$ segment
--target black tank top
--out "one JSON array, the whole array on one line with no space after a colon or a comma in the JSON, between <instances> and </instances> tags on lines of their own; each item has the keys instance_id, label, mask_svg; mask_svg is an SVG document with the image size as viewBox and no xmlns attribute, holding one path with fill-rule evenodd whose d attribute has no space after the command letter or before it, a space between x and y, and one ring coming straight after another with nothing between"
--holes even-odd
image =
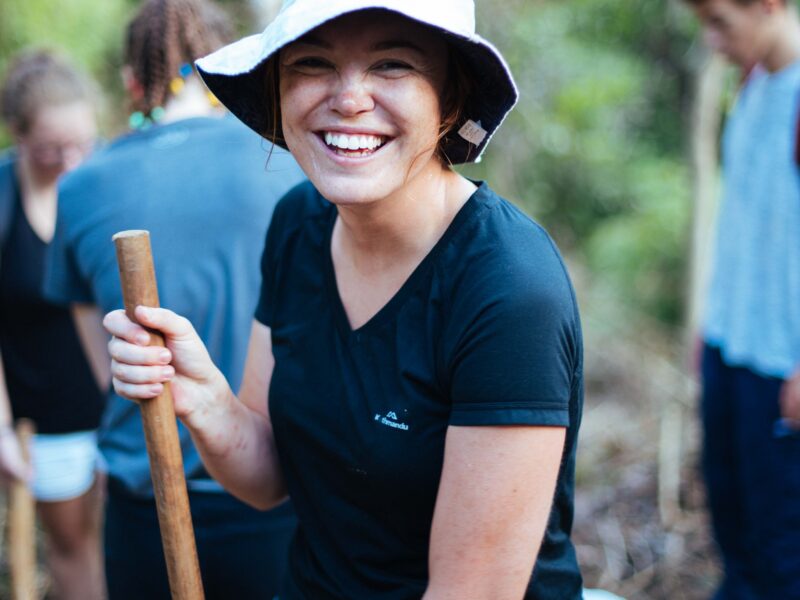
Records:
<instances>
[{"instance_id":1,"label":"black tank top","mask_svg":"<svg viewBox=\"0 0 800 600\"><path fill-rule=\"evenodd\" d=\"M38 433L62 433L92 429L98 426L104 403L103 396L98 388L82 349L69 309L49 303L41 292L47 246L32 229L22 208L18 191L13 199L14 207L8 235L0 253L0 349L14 419L25 417L35 421Z\"/></svg>"}]
</instances>

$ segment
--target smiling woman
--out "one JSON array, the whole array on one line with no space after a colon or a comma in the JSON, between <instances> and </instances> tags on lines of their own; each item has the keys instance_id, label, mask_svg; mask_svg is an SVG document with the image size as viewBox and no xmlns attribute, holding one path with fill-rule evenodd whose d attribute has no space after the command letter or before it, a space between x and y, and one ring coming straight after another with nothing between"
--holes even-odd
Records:
<instances>
[{"instance_id":1,"label":"smiling woman","mask_svg":"<svg viewBox=\"0 0 800 600\"><path fill-rule=\"evenodd\" d=\"M269 507L289 493L301 520L290 554L290 571L281 599L580 598L581 579L569 535L573 511L575 449L582 404L582 340L576 302L562 259L544 230L484 184L461 177L450 166L476 160L516 100L516 88L501 55L474 32L474 6L470 0L290 1L262 35L246 38L198 61L198 69L211 90L242 122L291 151L310 179L286 195L276 209L262 258L263 284L239 403L185 320L166 309L137 309L142 324L165 332L176 374L164 376L161 359L141 344L148 334L118 311L107 315L117 392L133 399L153 397L167 378L173 382L176 412L192 432L208 468L229 490L256 506ZM268 415L258 409L268 396Z\"/></svg>"}]
</instances>

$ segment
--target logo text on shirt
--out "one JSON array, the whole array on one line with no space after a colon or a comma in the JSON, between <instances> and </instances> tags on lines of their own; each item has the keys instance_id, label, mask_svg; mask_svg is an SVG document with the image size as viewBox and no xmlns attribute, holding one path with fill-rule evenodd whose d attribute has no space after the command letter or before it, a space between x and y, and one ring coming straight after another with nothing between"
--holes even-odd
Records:
<instances>
[{"instance_id":1,"label":"logo text on shirt","mask_svg":"<svg viewBox=\"0 0 800 600\"><path fill-rule=\"evenodd\" d=\"M399 422L397 415L395 411L388 411L385 416L376 413L373 419L383 425L397 429L405 431L409 431L409 426L405 423Z\"/></svg>"}]
</instances>

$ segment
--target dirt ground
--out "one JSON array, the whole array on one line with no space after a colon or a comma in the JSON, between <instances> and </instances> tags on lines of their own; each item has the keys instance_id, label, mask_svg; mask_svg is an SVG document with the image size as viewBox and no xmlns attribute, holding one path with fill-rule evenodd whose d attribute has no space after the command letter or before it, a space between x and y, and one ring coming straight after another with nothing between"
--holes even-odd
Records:
<instances>
[{"instance_id":1,"label":"dirt ground","mask_svg":"<svg viewBox=\"0 0 800 600\"><path fill-rule=\"evenodd\" d=\"M712 545L699 470L699 427L696 417L697 385L686 373L681 345L659 341L653 332L630 331L621 335L592 326L591 316L584 326L586 338L586 391L584 415L579 444L574 537L587 588L604 588L630 600L705 600L711 596L721 573Z\"/></svg>"}]
</instances>

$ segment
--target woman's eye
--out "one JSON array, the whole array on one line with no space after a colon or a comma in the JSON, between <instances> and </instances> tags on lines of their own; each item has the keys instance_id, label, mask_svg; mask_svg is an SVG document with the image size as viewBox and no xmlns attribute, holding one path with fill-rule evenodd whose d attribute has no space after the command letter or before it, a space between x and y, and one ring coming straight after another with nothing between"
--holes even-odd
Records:
<instances>
[{"instance_id":1,"label":"woman's eye","mask_svg":"<svg viewBox=\"0 0 800 600\"><path fill-rule=\"evenodd\" d=\"M308 70L319 70L331 68L331 64L322 59L313 57L297 59L292 65L297 68Z\"/></svg>"},{"instance_id":2,"label":"woman's eye","mask_svg":"<svg viewBox=\"0 0 800 600\"><path fill-rule=\"evenodd\" d=\"M387 61L380 63L376 66L376 70L389 72L392 71L406 71L412 69L411 65L400 61Z\"/></svg>"}]
</instances>

